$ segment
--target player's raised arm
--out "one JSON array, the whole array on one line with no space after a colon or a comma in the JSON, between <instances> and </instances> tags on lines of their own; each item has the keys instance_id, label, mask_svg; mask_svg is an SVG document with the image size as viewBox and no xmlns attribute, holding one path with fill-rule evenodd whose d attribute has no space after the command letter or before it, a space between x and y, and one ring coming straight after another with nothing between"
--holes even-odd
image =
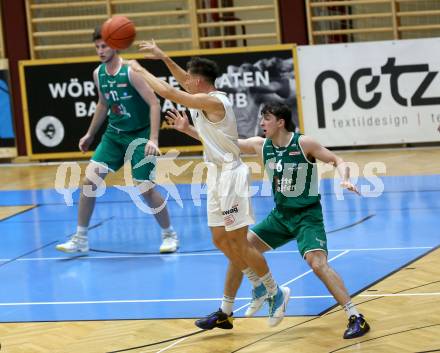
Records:
<instances>
[{"instance_id":1,"label":"player's raised arm","mask_svg":"<svg viewBox=\"0 0 440 353\"><path fill-rule=\"evenodd\" d=\"M147 70L134 61L129 63L133 70L139 72L142 77L157 94L176 103L180 104L189 108L202 110L206 112L215 114L219 117L218 120L222 120L225 112L223 103L218 99L205 93L190 94L186 92L176 89L164 81L154 76Z\"/></svg>"},{"instance_id":2,"label":"player's raised arm","mask_svg":"<svg viewBox=\"0 0 440 353\"><path fill-rule=\"evenodd\" d=\"M171 73L174 77L185 90L191 93L190 88L188 84L188 80L190 79L189 74L183 69L175 62L164 52L159 48L153 39L150 41L142 41L139 45L140 51L146 52L145 58L149 59L162 60L166 65Z\"/></svg>"},{"instance_id":3,"label":"player's raised arm","mask_svg":"<svg viewBox=\"0 0 440 353\"><path fill-rule=\"evenodd\" d=\"M300 139L300 144L304 153L308 157L312 157L325 163L328 163L335 166L342 179L341 187L360 195L360 194L356 187L350 180L350 169L343 159L332 152L320 144L309 136L302 136Z\"/></svg>"},{"instance_id":4,"label":"player's raised arm","mask_svg":"<svg viewBox=\"0 0 440 353\"><path fill-rule=\"evenodd\" d=\"M260 156L262 155L262 147L264 143L265 139L261 137L257 136L253 137L252 137L245 139L238 139L238 144L241 153L250 154L256 154Z\"/></svg>"}]
</instances>

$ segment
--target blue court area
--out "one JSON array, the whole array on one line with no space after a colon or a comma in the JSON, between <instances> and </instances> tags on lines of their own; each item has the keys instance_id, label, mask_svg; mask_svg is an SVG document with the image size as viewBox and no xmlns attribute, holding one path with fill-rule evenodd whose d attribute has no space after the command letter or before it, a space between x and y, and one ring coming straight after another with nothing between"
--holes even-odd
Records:
<instances>
[{"instance_id":1,"label":"blue court area","mask_svg":"<svg viewBox=\"0 0 440 353\"><path fill-rule=\"evenodd\" d=\"M62 195L53 190L15 191L0 191L0 206L37 205L32 209L0 222L0 284L0 322L78 320L192 318L203 316L217 309L222 295L226 262L225 257L213 248L206 219L206 199L201 185L178 185L177 190L182 200L181 206L171 196L168 203L173 224L179 235L181 244L179 254L161 255L157 253L160 242L160 230L152 215L144 213L137 208L126 191L111 187L98 199L89 234L92 250L86 257L74 257L54 250L55 243L64 241L76 231L76 222L78 191L73 194L73 207L66 206ZM333 266L343 277L350 293L356 293L429 251L440 244L440 175L405 177L383 177L384 192L378 196L376 186L366 179L359 179L358 184L364 191L364 198L344 191L344 200L339 200L333 186L333 180L321 181L322 202L329 244L329 258ZM266 255L277 281L290 287L292 298L287 311L288 315L317 315L336 303L301 258L294 242ZM253 200L257 221L263 219L274 205L261 183L254 183L259 190ZM250 284L245 280L238 294L235 316L242 316L250 295Z\"/></svg>"}]
</instances>

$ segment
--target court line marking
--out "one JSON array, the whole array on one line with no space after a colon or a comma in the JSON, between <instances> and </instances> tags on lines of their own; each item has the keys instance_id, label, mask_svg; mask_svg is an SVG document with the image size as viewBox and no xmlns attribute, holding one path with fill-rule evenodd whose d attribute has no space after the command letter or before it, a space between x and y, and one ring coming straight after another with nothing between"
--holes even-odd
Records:
<instances>
[{"instance_id":1,"label":"court line marking","mask_svg":"<svg viewBox=\"0 0 440 353\"><path fill-rule=\"evenodd\" d=\"M311 269L307 271L288 281L280 285L282 286L286 286L309 274L313 272L313 270ZM345 251L329 259L328 260L327 262L329 263L333 261L342 256L346 255L351 250L345 250ZM236 312L237 312L245 308L251 304L249 303L248 303L244 305L233 311Z\"/></svg>"},{"instance_id":2,"label":"court line marking","mask_svg":"<svg viewBox=\"0 0 440 353\"><path fill-rule=\"evenodd\" d=\"M49 302L22 302L0 303L0 307L21 306L31 306L54 305L75 305L98 304L118 304L125 303L129 304L134 303L146 303L193 302L221 301L224 298L181 298L177 299L149 299L127 300L117 300L83 301ZM420 293L390 293L362 294L355 296L357 297L397 297L440 296L440 292L424 292ZM290 299L333 299L333 295L311 295L309 296L290 296ZM237 301L248 301L252 299L251 297L240 297L235 299ZM239 308L233 311L236 312L243 308ZM244 308L249 304L245 304Z\"/></svg>"},{"instance_id":3,"label":"court line marking","mask_svg":"<svg viewBox=\"0 0 440 353\"><path fill-rule=\"evenodd\" d=\"M53 219L41 219L37 220L35 219L13 220L8 218L0 220L1 221L8 221L4 223L8 225L17 223L22 224L48 223L69 222L77 222L77 218ZM428 210L431 211L440 209L440 207L428 206L424 207L419 207L387 208L377 208L373 211L404 211L411 210L412 212L417 211L424 211ZM334 210L328 209L323 209L323 213L348 213L346 214L368 211L370 210L366 208L357 210L341 209ZM123 216L119 215L118 219L127 221L134 220L144 220L146 219L144 215L134 216ZM95 201L100 204L130 203L133 202L129 200L125 201L99 201ZM48 207L55 206L64 205L64 203L47 203L43 204L37 204L42 208L48 206ZM196 217L200 216L197 214L192 216L182 215L173 215L173 218L181 218ZM267 215L266 211L260 210L262 211L254 211L254 215ZM0 205L0 207L28 206L26 205ZM336 230L331 230L326 233L334 232ZM26 211L32 212L33 208ZM18 216L22 214L15 214Z\"/></svg>"},{"instance_id":4,"label":"court line marking","mask_svg":"<svg viewBox=\"0 0 440 353\"><path fill-rule=\"evenodd\" d=\"M40 201L38 203L42 206L65 206L65 201L55 202L45 202L44 197L40 197L37 195L28 200L23 200L27 203L20 204L18 200L11 204L0 203L0 207L17 206L22 206L26 205L30 202ZM440 192L440 189L406 189L400 190L383 191L382 194L395 193L405 193ZM101 201L98 197L95 203L102 204L111 204L126 203L131 204L134 202L129 199L111 200L105 200ZM402 208L375 208L374 211L390 211L413 210L413 208L404 207ZM336 213L340 212L349 213L355 213L355 211L344 209L331 210L323 207L323 213ZM262 195L258 193L252 196L252 199L263 198L274 198L270 195ZM323 191L318 193L323 196L336 195L336 193L332 192ZM179 199L184 202L192 202L193 198L184 196ZM416 210L439 209L435 207L417 207L419 208L414 208ZM377 195L373 197L376 198L380 195L375 193L370 192L362 194L363 196ZM201 194L199 199L206 203L206 194ZM344 193L344 197L351 198L353 199L357 196ZM176 203L177 201L170 197L166 203ZM79 200L75 198L72 204L76 206L79 204ZM369 208L362 208L357 211L369 211ZM8 192L8 190L4 191L0 190L0 195L4 192ZM59 193L56 197L62 198ZM199 207L205 207L202 203ZM164 182L160 185L166 185ZM54 189L46 189L50 191ZM17 190L9 190L14 192ZM258 186L257 184L252 186ZM336 201L342 201L341 199Z\"/></svg>"},{"instance_id":5,"label":"court line marking","mask_svg":"<svg viewBox=\"0 0 440 353\"><path fill-rule=\"evenodd\" d=\"M89 304L103 304L126 303L143 303L166 302L180 302L184 301L188 302L203 301L222 300L219 298L199 298L195 299L194 298L190 299L167 299L133 300L113 300L91 301L60 302L39 302L17 303L0 303L0 306L15 306L38 305L66 305ZM282 284L281 286L288 285L314 271L311 269ZM330 262L340 257L349 253L349 249L327 260ZM235 310L236 313L249 305L249 302ZM244 298L242 300L249 300L252 298ZM235 300L241 300L242 298L237 298Z\"/></svg>"},{"instance_id":6,"label":"court line marking","mask_svg":"<svg viewBox=\"0 0 440 353\"><path fill-rule=\"evenodd\" d=\"M308 274L313 272L312 268L301 275L298 276L282 284L281 286L286 286L292 283ZM327 262L329 263L336 259L349 253L350 251L351 250L347 250L329 259L328 260Z\"/></svg>"},{"instance_id":7,"label":"court line marking","mask_svg":"<svg viewBox=\"0 0 440 353\"><path fill-rule=\"evenodd\" d=\"M187 339L191 337L185 337L181 339L180 339L168 346L156 352L159 353L160 353L165 351L171 348Z\"/></svg>"},{"instance_id":8,"label":"court line marking","mask_svg":"<svg viewBox=\"0 0 440 353\"><path fill-rule=\"evenodd\" d=\"M83 256L75 260L113 259L136 258L161 257L177 257L200 256L224 256L222 252L217 251L215 252L205 253L165 254L158 254L136 255L121 255L99 256ZM420 247L402 247L380 248L370 248L348 249L329 249L328 252L363 251L383 251L406 250L418 250L433 249L435 246L422 246ZM66 260L71 258L69 257L40 257L38 258L23 258L16 260L17 262L24 261L53 261ZM276 250L274 251L265 252L265 255L299 253L299 250ZM8 261L11 259L0 259L1 262ZM72 259L74 256L72 254Z\"/></svg>"}]
</instances>

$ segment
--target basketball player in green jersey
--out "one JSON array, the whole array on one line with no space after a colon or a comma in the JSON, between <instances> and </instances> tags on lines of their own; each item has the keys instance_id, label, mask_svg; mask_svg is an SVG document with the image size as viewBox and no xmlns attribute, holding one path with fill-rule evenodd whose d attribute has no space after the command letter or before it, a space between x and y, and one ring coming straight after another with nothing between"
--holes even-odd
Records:
<instances>
[{"instance_id":1,"label":"basketball player in green jersey","mask_svg":"<svg viewBox=\"0 0 440 353\"><path fill-rule=\"evenodd\" d=\"M96 197L94 193L88 191L96 189L110 171L114 172L122 167L126 158L130 158L133 179L139 187L143 197L162 229L162 243L159 250L163 253L174 252L178 249L178 241L176 233L171 225L167 208L161 195L154 187L155 156L159 154L158 143L158 137L160 122L160 105L157 98L149 86L139 77L139 73L133 72L128 65L123 62L117 51L111 48L102 40L100 29L96 29L93 35L96 51L102 63L94 72L94 80L98 89L99 99L94 116L87 132L79 141L79 149L84 152L88 150L96 134L103 123L108 117L108 126L87 168L79 203L77 232L65 243L57 245L55 249L70 253L85 252L89 250L87 231L89 223L95 204ZM136 166L147 157L147 163Z\"/></svg>"},{"instance_id":2,"label":"basketball player in green jersey","mask_svg":"<svg viewBox=\"0 0 440 353\"><path fill-rule=\"evenodd\" d=\"M341 278L329 265L327 259L327 242L318 188L316 159L336 167L342 178L341 187L359 194L349 177L349 170L342 159L309 137L294 132L295 127L291 119L291 109L286 105L279 103L270 103L263 107L261 125L266 138L256 137L238 140L241 153L257 154L262 156L266 170L272 182L272 190L274 195L275 207L265 219L251 228L248 233L248 240L261 252L275 249L291 241L296 239L300 253L337 301L344 308L349 320L348 327L344 334L344 338L354 338L364 335L369 329L369 325L355 307ZM233 302L245 272L253 285L253 298L245 314L248 317L254 315L263 305L267 297L266 290L257 277L250 276L244 271L246 264L238 262L230 263L224 290L224 298L229 298L228 306L223 302L220 310L229 315L232 311ZM177 130L184 132L188 131L188 118L183 114L175 111L168 113L168 121ZM211 329L215 327L225 328L212 319L212 314L195 322L197 326Z\"/></svg>"}]
</instances>

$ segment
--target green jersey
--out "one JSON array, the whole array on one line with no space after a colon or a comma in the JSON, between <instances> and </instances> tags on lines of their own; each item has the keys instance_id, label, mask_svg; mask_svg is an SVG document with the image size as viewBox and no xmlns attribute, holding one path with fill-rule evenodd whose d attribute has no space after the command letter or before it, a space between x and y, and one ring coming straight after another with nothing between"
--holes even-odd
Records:
<instances>
[{"instance_id":1,"label":"green jersey","mask_svg":"<svg viewBox=\"0 0 440 353\"><path fill-rule=\"evenodd\" d=\"M131 85L129 77L129 66L125 64L121 66L120 70L114 75L109 75L106 69L106 64L100 64L98 71L98 80L99 88L109 107L108 115L109 119L109 124L115 128L126 131L132 131L150 127L150 107L139 94L135 88Z\"/></svg>"},{"instance_id":2,"label":"green jersey","mask_svg":"<svg viewBox=\"0 0 440 353\"><path fill-rule=\"evenodd\" d=\"M309 161L303 153L299 144L300 134L294 132L288 145L283 147L278 147L274 145L271 139L266 139L264 143L262 152L264 165L269 176L272 180L272 189L274 196L274 200L277 208L288 209L297 209L306 207L319 202L320 198L318 191L317 168L316 164Z\"/></svg>"}]
</instances>

